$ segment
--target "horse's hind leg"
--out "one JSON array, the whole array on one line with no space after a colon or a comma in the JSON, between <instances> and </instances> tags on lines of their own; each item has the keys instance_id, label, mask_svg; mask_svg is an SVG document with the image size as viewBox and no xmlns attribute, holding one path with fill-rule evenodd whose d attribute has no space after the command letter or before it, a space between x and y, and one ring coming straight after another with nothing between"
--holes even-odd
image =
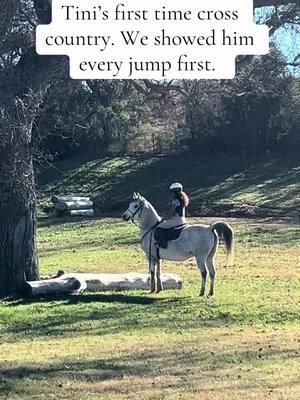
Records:
<instances>
[{"instance_id":1,"label":"horse's hind leg","mask_svg":"<svg viewBox=\"0 0 300 400\"><path fill-rule=\"evenodd\" d=\"M198 269L200 270L201 274L201 287L200 291L199 296L204 296L205 292L205 288L206 282L207 272L205 264L205 261L203 257L198 257L196 258Z\"/></svg>"},{"instance_id":2,"label":"horse's hind leg","mask_svg":"<svg viewBox=\"0 0 300 400\"><path fill-rule=\"evenodd\" d=\"M160 271L161 263L159 259L156 264L156 293L159 293L163 289L161 281Z\"/></svg>"},{"instance_id":3,"label":"horse's hind leg","mask_svg":"<svg viewBox=\"0 0 300 400\"><path fill-rule=\"evenodd\" d=\"M209 272L210 278L210 289L208 295L211 296L214 294L214 288L215 272L214 261L214 257L211 257L209 256L206 261L207 268Z\"/></svg>"},{"instance_id":4,"label":"horse's hind leg","mask_svg":"<svg viewBox=\"0 0 300 400\"><path fill-rule=\"evenodd\" d=\"M210 278L210 287L209 294L207 295L212 296L214 293L214 289L215 271L214 260L218 245L218 238L216 234L214 233L215 238L214 240L214 244L212 249L206 260L206 265L209 272Z\"/></svg>"}]
</instances>

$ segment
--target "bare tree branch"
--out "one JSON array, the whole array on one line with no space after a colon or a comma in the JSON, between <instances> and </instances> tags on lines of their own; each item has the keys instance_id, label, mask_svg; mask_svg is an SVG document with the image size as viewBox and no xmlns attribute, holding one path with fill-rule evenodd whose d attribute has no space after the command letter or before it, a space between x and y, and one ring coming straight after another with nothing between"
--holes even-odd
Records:
<instances>
[{"instance_id":1,"label":"bare tree branch","mask_svg":"<svg viewBox=\"0 0 300 400\"><path fill-rule=\"evenodd\" d=\"M51 21L51 17L52 15L51 11L52 11L51 7L52 1L50 0L34 0L34 6L36 14L40 23L43 24L49 24Z\"/></svg>"},{"instance_id":2,"label":"bare tree branch","mask_svg":"<svg viewBox=\"0 0 300 400\"><path fill-rule=\"evenodd\" d=\"M292 5L298 5L299 7L299 0L254 0L254 8L258 8L265 7L273 6Z\"/></svg>"}]
</instances>

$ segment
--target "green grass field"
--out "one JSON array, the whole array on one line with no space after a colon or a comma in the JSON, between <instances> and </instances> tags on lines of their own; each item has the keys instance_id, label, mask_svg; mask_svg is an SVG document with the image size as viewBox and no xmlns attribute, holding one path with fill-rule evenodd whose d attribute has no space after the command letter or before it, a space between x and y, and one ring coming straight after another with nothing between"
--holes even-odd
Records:
<instances>
[{"instance_id":1,"label":"green grass field","mask_svg":"<svg viewBox=\"0 0 300 400\"><path fill-rule=\"evenodd\" d=\"M261 223L243 220L230 220L236 235L235 265L223 268L224 252L220 247L217 262L216 294L214 298L198 298L200 278L193 260L181 264L163 263L163 270L178 273L183 279L183 289L179 291L165 291L156 296L140 291L81 294L52 299L17 299L0 302L0 399L66 399L70 400L101 399L195 399L199 400L266 399L299 400L300 386L300 338L299 334L300 266L300 227L295 225ZM116 219L80 220L46 220L41 220L38 234L41 274L55 273L59 268L68 271L105 272L146 271L146 265L140 249L137 229Z\"/></svg>"}]
</instances>

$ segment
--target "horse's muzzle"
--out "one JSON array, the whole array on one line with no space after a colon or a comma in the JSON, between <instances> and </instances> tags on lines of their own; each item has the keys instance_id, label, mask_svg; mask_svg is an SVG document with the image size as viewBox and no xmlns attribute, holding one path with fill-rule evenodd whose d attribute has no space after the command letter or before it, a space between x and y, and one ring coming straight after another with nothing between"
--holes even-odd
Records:
<instances>
[{"instance_id":1,"label":"horse's muzzle","mask_svg":"<svg viewBox=\"0 0 300 400\"><path fill-rule=\"evenodd\" d=\"M122 215L123 220L127 222L128 221L130 220L130 217L129 217L125 214Z\"/></svg>"}]
</instances>

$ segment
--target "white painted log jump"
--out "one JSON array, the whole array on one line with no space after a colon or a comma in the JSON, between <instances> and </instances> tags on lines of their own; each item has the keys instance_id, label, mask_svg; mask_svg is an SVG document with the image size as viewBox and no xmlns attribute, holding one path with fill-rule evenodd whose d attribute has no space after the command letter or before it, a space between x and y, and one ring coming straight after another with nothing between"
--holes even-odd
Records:
<instances>
[{"instance_id":1,"label":"white painted log jump","mask_svg":"<svg viewBox=\"0 0 300 400\"><path fill-rule=\"evenodd\" d=\"M90 197L86 197L72 196L53 196L52 195L51 200L53 203L60 202L77 201L90 201Z\"/></svg>"},{"instance_id":2,"label":"white painted log jump","mask_svg":"<svg viewBox=\"0 0 300 400\"><path fill-rule=\"evenodd\" d=\"M114 274L109 274L103 273L99 274L79 273L73 273L65 274L57 278L34 281L27 282L27 292L32 295L44 295L68 293L86 291L90 292L107 291L111 290L115 291L126 290L150 290L150 277L148 274L132 272L134 273ZM161 275L162 282L164 289L175 289L180 290L182 287L182 279L176 274L165 273Z\"/></svg>"},{"instance_id":3,"label":"white painted log jump","mask_svg":"<svg viewBox=\"0 0 300 400\"><path fill-rule=\"evenodd\" d=\"M57 201L55 204L55 209L60 210L58 211L75 210L83 210L92 209L93 207L93 201L89 200L80 200L76 201Z\"/></svg>"},{"instance_id":4,"label":"white painted log jump","mask_svg":"<svg viewBox=\"0 0 300 400\"><path fill-rule=\"evenodd\" d=\"M75 216L81 216L90 217L94 216L94 211L93 207L94 207L93 201L89 197L67 196L52 196L51 200L54 206L56 212L56 216L60 217L64 215Z\"/></svg>"},{"instance_id":5,"label":"white painted log jump","mask_svg":"<svg viewBox=\"0 0 300 400\"><path fill-rule=\"evenodd\" d=\"M93 209L89 209L85 210L85 209L83 210L70 210L65 213L70 216L76 216L93 217L94 215L94 211Z\"/></svg>"}]
</instances>

